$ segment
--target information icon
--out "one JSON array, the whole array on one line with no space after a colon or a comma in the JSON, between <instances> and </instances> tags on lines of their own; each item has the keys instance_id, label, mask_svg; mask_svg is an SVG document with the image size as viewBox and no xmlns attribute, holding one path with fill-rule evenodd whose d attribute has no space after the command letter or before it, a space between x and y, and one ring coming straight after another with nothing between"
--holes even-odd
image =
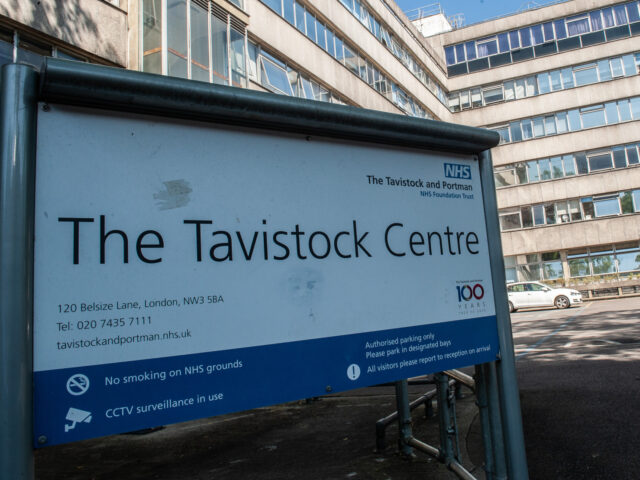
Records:
<instances>
[{"instance_id":1,"label":"information icon","mask_svg":"<svg viewBox=\"0 0 640 480\"><path fill-rule=\"evenodd\" d=\"M82 374L74 374L68 379L66 384L66 388L69 394L76 396L82 395L88 391L90 384L89 378Z\"/></svg>"},{"instance_id":2,"label":"information icon","mask_svg":"<svg viewBox=\"0 0 640 480\"><path fill-rule=\"evenodd\" d=\"M360 376L361 372L359 365L355 364L351 364L348 368L347 371L347 375L349 379L353 381L357 380Z\"/></svg>"}]
</instances>

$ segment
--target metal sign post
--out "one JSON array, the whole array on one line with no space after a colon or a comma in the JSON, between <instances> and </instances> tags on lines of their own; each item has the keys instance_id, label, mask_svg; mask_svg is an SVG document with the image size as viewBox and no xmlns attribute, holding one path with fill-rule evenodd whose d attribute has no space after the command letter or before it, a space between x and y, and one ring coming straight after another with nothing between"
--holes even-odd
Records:
<instances>
[{"instance_id":1,"label":"metal sign post","mask_svg":"<svg viewBox=\"0 0 640 480\"><path fill-rule=\"evenodd\" d=\"M24 151L34 152L37 101L37 183L35 187L35 214L22 215L23 250L16 249L14 240L3 259L12 256L30 275L35 254L35 277L25 276L20 311L4 311L0 320L7 332L6 343L29 343L32 301L34 310L34 446L39 447L204 417L493 361L501 353L499 394L512 478L527 478L488 148L497 143L496 134L473 128L48 58L41 74L38 96L22 94L30 114L18 127ZM13 187L25 209L33 213L32 167L25 183ZM15 80L25 91L34 88L36 73ZM3 81L3 109L24 112L4 99L13 93ZM0 409L16 414L16 406L3 397ZM21 359L23 385L32 367ZM498 398L490 380L486 382L489 398ZM23 326L20 332L11 330L18 315ZM30 250L30 235L35 224L35 250ZM19 356L3 343L2 355ZM17 162L3 156L3 169ZM15 204L3 198L2 211ZM1 230L3 248L10 235ZM7 71L27 72L21 65ZM22 155L33 166L33 155Z\"/></svg>"},{"instance_id":2,"label":"metal sign post","mask_svg":"<svg viewBox=\"0 0 640 480\"><path fill-rule=\"evenodd\" d=\"M32 408L33 332L32 328L33 284L33 242L37 85L38 77L31 67L16 64L3 67L2 72L0 104L0 305L0 478L6 479L27 480L33 478L32 430Z\"/></svg>"}]
</instances>

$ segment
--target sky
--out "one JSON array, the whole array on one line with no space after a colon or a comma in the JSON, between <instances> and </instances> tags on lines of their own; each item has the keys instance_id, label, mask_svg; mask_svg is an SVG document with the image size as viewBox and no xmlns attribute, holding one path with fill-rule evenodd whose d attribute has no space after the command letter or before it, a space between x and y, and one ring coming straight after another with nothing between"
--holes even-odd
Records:
<instances>
[{"instance_id":1,"label":"sky","mask_svg":"<svg viewBox=\"0 0 640 480\"><path fill-rule=\"evenodd\" d=\"M535 2L528 0L440 0L439 2L447 17L463 12L465 20L464 25L475 23L499 16L515 13L533 3L541 5L551 2L548 0L538 0ZM406 12L413 9L424 7L437 2L437 0L395 0L402 10Z\"/></svg>"}]
</instances>

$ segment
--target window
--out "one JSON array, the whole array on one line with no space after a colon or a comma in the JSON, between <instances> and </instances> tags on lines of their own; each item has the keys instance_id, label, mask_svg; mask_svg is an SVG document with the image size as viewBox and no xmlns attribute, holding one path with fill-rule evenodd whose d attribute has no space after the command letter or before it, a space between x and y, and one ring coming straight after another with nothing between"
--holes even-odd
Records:
<instances>
[{"instance_id":1,"label":"window","mask_svg":"<svg viewBox=\"0 0 640 480\"><path fill-rule=\"evenodd\" d=\"M538 162L536 161L529 161L531 162L527 162L527 170L528 174L529 182L536 182L540 181L540 176L538 172Z\"/></svg>"},{"instance_id":2,"label":"window","mask_svg":"<svg viewBox=\"0 0 640 480\"><path fill-rule=\"evenodd\" d=\"M556 178L560 178L564 177L563 167L562 163L562 159L560 156L556 156L551 158L550 161L552 177L555 179Z\"/></svg>"},{"instance_id":3,"label":"window","mask_svg":"<svg viewBox=\"0 0 640 480\"><path fill-rule=\"evenodd\" d=\"M628 121L632 119L630 105L630 103L628 99L624 99L617 102L617 103L619 114L620 121Z\"/></svg>"},{"instance_id":4,"label":"window","mask_svg":"<svg viewBox=\"0 0 640 480\"><path fill-rule=\"evenodd\" d=\"M215 17L211 16L211 44L213 60L212 69L213 83L227 85L229 84L229 77L228 68L229 64L228 51L227 23Z\"/></svg>"},{"instance_id":5,"label":"window","mask_svg":"<svg viewBox=\"0 0 640 480\"><path fill-rule=\"evenodd\" d=\"M321 21L316 20L316 42L319 46L325 50L327 50L326 35L326 28L323 23L319 22Z\"/></svg>"},{"instance_id":6,"label":"window","mask_svg":"<svg viewBox=\"0 0 640 480\"><path fill-rule=\"evenodd\" d=\"M516 179L515 173L515 169L511 168L512 169L506 169L495 172L494 177L497 188L498 187L508 186L517 184Z\"/></svg>"},{"instance_id":7,"label":"window","mask_svg":"<svg viewBox=\"0 0 640 480\"><path fill-rule=\"evenodd\" d=\"M509 126L500 126L502 127L497 127L493 130L500 134L500 142L503 143L508 143L512 140L510 140Z\"/></svg>"},{"instance_id":8,"label":"window","mask_svg":"<svg viewBox=\"0 0 640 480\"><path fill-rule=\"evenodd\" d=\"M550 92L551 90L549 82L549 76L547 72L545 72L537 75L538 87L540 94L544 94Z\"/></svg>"},{"instance_id":9,"label":"window","mask_svg":"<svg viewBox=\"0 0 640 480\"><path fill-rule=\"evenodd\" d=\"M629 100L633 119L640 119L640 97L635 97L630 99Z\"/></svg>"},{"instance_id":10,"label":"window","mask_svg":"<svg viewBox=\"0 0 640 480\"><path fill-rule=\"evenodd\" d=\"M640 270L640 250L635 252L627 253L617 253L616 256L618 267L618 272L627 272Z\"/></svg>"},{"instance_id":11,"label":"window","mask_svg":"<svg viewBox=\"0 0 640 480\"><path fill-rule=\"evenodd\" d=\"M279 14L281 14L281 1L279 0L260 0L273 10Z\"/></svg>"},{"instance_id":12,"label":"window","mask_svg":"<svg viewBox=\"0 0 640 480\"><path fill-rule=\"evenodd\" d=\"M561 74L560 70L555 70L550 72L551 88L552 91L557 91L562 89L562 85Z\"/></svg>"},{"instance_id":13,"label":"window","mask_svg":"<svg viewBox=\"0 0 640 480\"><path fill-rule=\"evenodd\" d=\"M610 196L594 197L593 201L595 212L595 217L601 217L615 215L620 215L620 209L619 198L616 194L616 196Z\"/></svg>"},{"instance_id":14,"label":"window","mask_svg":"<svg viewBox=\"0 0 640 480\"><path fill-rule=\"evenodd\" d=\"M597 64L593 63L574 68L574 72L575 82L576 86L586 85L598 82L598 77Z\"/></svg>"},{"instance_id":15,"label":"window","mask_svg":"<svg viewBox=\"0 0 640 480\"><path fill-rule=\"evenodd\" d=\"M632 193L633 200L634 206L634 212L640 212L640 190L634 190Z\"/></svg>"},{"instance_id":16,"label":"window","mask_svg":"<svg viewBox=\"0 0 640 480\"><path fill-rule=\"evenodd\" d=\"M558 223L568 223L571 221L569 211L568 202L556 202L556 210L558 219Z\"/></svg>"},{"instance_id":17,"label":"window","mask_svg":"<svg viewBox=\"0 0 640 480\"><path fill-rule=\"evenodd\" d=\"M514 256L504 257L505 266L506 282L513 282L517 281L516 267L516 260ZM521 290L523 285L515 285L511 286L508 286L508 291L516 291L519 286Z\"/></svg>"},{"instance_id":18,"label":"window","mask_svg":"<svg viewBox=\"0 0 640 480\"><path fill-rule=\"evenodd\" d=\"M620 193L620 202L621 210L622 214L627 214L634 213L633 197L632 192L628 191L629 192L624 192Z\"/></svg>"},{"instance_id":19,"label":"window","mask_svg":"<svg viewBox=\"0 0 640 480\"><path fill-rule=\"evenodd\" d=\"M615 272L615 262L614 257L611 253L611 255L603 255L591 257L593 275L599 275L613 273Z\"/></svg>"},{"instance_id":20,"label":"window","mask_svg":"<svg viewBox=\"0 0 640 480\"><path fill-rule=\"evenodd\" d=\"M611 71L612 77L615 78L624 76L623 66L622 62L622 58L618 57L614 58L613 57L610 61Z\"/></svg>"},{"instance_id":21,"label":"window","mask_svg":"<svg viewBox=\"0 0 640 480\"><path fill-rule=\"evenodd\" d=\"M610 64L609 60L601 60L597 62L600 83L601 82L613 79L612 78Z\"/></svg>"},{"instance_id":22,"label":"window","mask_svg":"<svg viewBox=\"0 0 640 480\"><path fill-rule=\"evenodd\" d=\"M210 82L209 67L209 53L208 30L208 11L195 3L191 2L190 12L191 16L190 38L191 50L191 79ZM244 35L242 39L244 42Z\"/></svg>"},{"instance_id":23,"label":"window","mask_svg":"<svg viewBox=\"0 0 640 480\"><path fill-rule=\"evenodd\" d=\"M522 134L520 126L520 122L516 121L517 122L511 122L509 126L509 130L512 143L513 142L522 140Z\"/></svg>"},{"instance_id":24,"label":"window","mask_svg":"<svg viewBox=\"0 0 640 480\"><path fill-rule=\"evenodd\" d=\"M498 38L499 50L501 53L510 51L509 39L508 34L504 33L498 35Z\"/></svg>"},{"instance_id":25,"label":"window","mask_svg":"<svg viewBox=\"0 0 640 480\"><path fill-rule=\"evenodd\" d=\"M572 109L574 110L569 110L568 113L569 125L570 131L577 131L581 129L581 125L580 116L578 109Z\"/></svg>"},{"instance_id":26,"label":"window","mask_svg":"<svg viewBox=\"0 0 640 480\"><path fill-rule=\"evenodd\" d=\"M534 45L538 45L544 43L543 31L542 30L542 25L535 25L531 27L531 31L533 39Z\"/></svg>"},{"instance_id":27,"label":"window","mask_svg":"<svg viewBox=\"0 0 640 480\"><path fill-rule=\"evenodd\" d=\"M449 108L452 112L456 112L461 110L460 105L460 96L458 92L449 95Z\"/></svg>"},{"instance_id":28,"label":"window","mask_svg":"<svg viewBox=\"0 0 640 480\"><path fill-rule=\"evenodd\" d=\"M525 79L520 79L515 81L515 98L518 99L524 98L526 95L526 83Z\"/></svg>"},{"instance_id":29,"label":"window","mask_svg":"<svg viewBox=\"0 0 640 480\"><path fill-rule=\"evenodd\" d=\"M615 168L625 168L627 165L626 155L625 152L625 147L619 146L612 149L614 161Z\"/></svg>"},{"instance_id":30,"label":"window","mask_svg":"<svg viewBox=\"0 0 640 480\"><path fill-rule=\"evenodd\" d=\"M609 169L613 167L611 153L607 151L608 152L596 153L591 154L588 156L589 170L594 171L600 170Z\"/></svg>"},{"instance_id":31,"label":"window","mask_svg":"<svg viewBox=\"0 0 640 480\"><path fill-rule=\"evenodd\" d=\"M283 14L284 17L290 24L295 25L295 9L294 0L283 0L283 5L284 9Z\"/></svg>"},{"instance_id":32,"label":"window","mask_svg":"<svg viewBox=\"0 0 640 480\"><path fill-rule=\"evenodd\" d=\"M544 34L544 41L546 42L550 41L554 39L554 34L553 23L549 22L542 25Z\"/></svg>"},{"instance_id":33,"label":"window","mask_svg":"<svg viewBox=\"0 0 640 480\"><path fill-rule=\"evenodd\" d=\"M473 41L465 43L466 56L468 60L472 60L476 58L476 52L475 41Z\"/></svg>"},{"instance_id":34,"label":"window","mask_svg":"<svg viewBox=\"0 0 640 480\"><path fill-rule=\"evenodd\" d=\"M628 163L630 165L634 165L640 163L638 152L636 145L629 145L627 146L626 147L626 151Z\"/></svg>"},{"instance_id":35,"label":"window","mask_svg":"<svg viewBox=\"0 0 640 480\"><path fill-rule=\"evenodd\" d=\"M535 205L531 208L533 208L533 215L534 225L536 226L545 224L545 213L544 206L542 205Z\"/></svg>"},{"instance_id":36,"label":"window","mask_svg":"<svg viewBox=\"0 0 640 480\"><path fill-rule=\"evenodd\" d=\"M515 100L515 82L513 81L506 81L504 85L504 96L505 101Z\"/></svg>"},{"instance_id":37,"label":"window","mask_svg":"<svg viewBox=\"0 0 640 480\"><path fill-rule=\"evenodd\" d=\"M359 76L358 62L357 58L357 54L350 49L346 44L343 44L344 58L344 62L345 66L355 74Z\"/></svg>"},{"instance_id":38,"label":"window","mask_svg":"<svg viewBox=\"0 0 640 480\"><path fill-rule=\"evenodd\" d=\"M580 204L578 200L570 200L568 203L569 207L570 217L571 221L578 221L582 219L582 213L580 208Z\"/></svg>"},{"instance_id":39,"label":"window","mask_svg":"<svg viewBox=\"0 0 640 480\"><path fill-rule=\"evenodd\" d=\"M598 9L598 11L590 12L591 27L592 31L597 31L602 30L602 22L601 13Z\"/></svg>"},{"instance_id":40,"label":"window","mask_svg":"<svg viewBox=\"0 0 640 480\"><path fill-rule=\"evenodd\" d=\"M581 35L590 31L589 20L588 15L577 15L579 16L570 17L566 19L566 24L569 36Z\"/></svg>"},{"instance_id":41,"label":"window","mask_svg":"<svg viewBox=\"0 0 640 480\"><path fill-rule=\"evenodd\" d=\"M303 6L297 2L295 2L295 14L296 24L295 22L296 27L301 33L306 34L306 27L304 19L305 17L305 10Z\"/></svg>"},{"instance_id":42,"label":"window","mask_svg":"<svg viewBox=\"0 0 640 480\"><path fill-rule=\"evenodd\" d=\"M516 212L512 212L504 213L500 214L501 231L505 231L522 228L521 227L520 215L518 211L514 211Z\"/></svg>"},{"instance_id":43,"label":"window","mask_svg":"<svg viewBox=\"0 0 640 480\"><path fill-rule=\"evenodd\" d=\"M631 22L635 22L640 21L640 14L638 9L639 5L638 2L634 2L627 4L627 9L629 17L629 21Z\"/></svg>"},{"instance_id":44,"label":"window","mask_svg":"<svg viewBox=\"0 0 640 480\"><path fill-rule=\"evenodd\" d=\"M454 48L453 46L447 46L449 47L445 47L445 57L447 65L452 65L456 63Z\"/></svg>"},{"instance_id":45,"label":"window","mask_svg":"<svg viewBox=\"0 0 640 480\"><path fill-rule=\"evenodd\" d=\"M483 90L483 95L485 103L486 104L494 103L503 100L504 96L503 95L503 90L502 85L497 85L499 86L488 87Z\"/></svg>"},{"instance_id":46,"label":"window","mask_svg":"<svg viewBox=\"0 0 640 480\"><path fill-rule=\"evenodd\" d=\"M294 95L285 68L278 65L273 61L270 60L263 56L261 59L262 75L262 81L263 85L278 93L289 95Z\"/></svg>"},{"instance_id":47,"label":"window","mask_svg":"<svg viewBox=\"0 0 640 480\"><path fill-rule=\"evenodd\" d=\"M456 63L460 63L465 61L465 58L464 45L462 44L458 45L455 46Z\"/></svg>"},{"instance_id":48,"label":"window","mask_svg":"<svg viewBox=\"0 0 640 480\"><path fill-rule=\"evenodd\" d=\"M556 222L556 214L555 205L553 204L548 204L550 205L545 205L544 210L545 208L545 219L547 224L555 224Z\"/></svg>"},{"instance_id":49,"label":"window","mask_svg":"<svg viewBox=\"0 0 640 480\"><path fill-rule=\"evenodd\" d=\"M471 104L470 102L469 91L465 91L460 93L460 104L462 109L466 109L470 108Z\"/></svg>"},{"instance_id":50,"label":"window","mask_svg":"<svg viewBox=\"0 0 640 480\"><path fill-rule=\"evenodd\" d=\"M143 71L158 74L162 73L162 54L161 39L162 13L161 0L144 0L143 3L143 49ZM11 54L12 57L12 52L6 52Z\"/></svg>"},{"instance_id":51,"label":"window","mask_svg":"<svg viewBox=\"0 0 640 480\"><path fill-rule=\"evenodd\" d=\"M549 115L551 116L546 116L544 120L545 130L545 135L549 135L556 134L557 132L556 128L555 117L554 115Z\"/></svg>"},{"instance_id":52,"label":"window","mask_svg":"<svg viewBox=\"0 0 640 480\"><path fill-rule=\"evenodd\" d=\"M533 138L533 128L532 121L528 119L527 119L520 121L522 129L523 139L528 139Z\"/></svg>"},{"instance_id":53,"label":"window","mask_svg":"<svg viewBox=\"0 0 640 480\"><path fill-rule=\"evenodd\" d=\"M168 71L168 75L177 77L188 78L188 71L187 58L188 54L187 37L187 4L186 0L169 0L167 3L167 48L168 52L167 57Z\"/></svg>"},{"instance_id":54,"label":"window","mask_svg":"<svg viewBox=\"0 0 640 480\"><path fill-rule=\"evenodd\" d=\"M610 102L605 105L605 109L607 124L615 124L619 122L618 110L616 102Z\"/></svg>"},{"instance_id":55,"label":"window","mask_svg":"<svg viewBox=\"0 0 640 480\"><path fill-rule=\"evenodd\" d=\"M313 14L305 10L306 35L309 39L315 43L316 39L316 20Z\"/></svg>"},{"instance_id":56,"label":"window","mask_svg":"<svg viewBox=\"0 0 640 480\"><path fill-rule=\"evenodd\" d=\"M545 135L544 126L544 121L543 117L537 117L532 120L533 122L533 129L534 135L536 138L541 137Z\"/></svg>"},{"instance_id":57,"label":"window","mask_svg":"<svg viewBox=\"0 0 640 480\"><path fill-rule=\"evenodd\" d=\"M596 106L585 107L580 109L580 111L583 128L589 128L594 127L601 126L606 124L605 118L604 107L603 105L594 105Z\"/></svg>"},{"instance_id":58,"label":"window","mask_svg":"<svg viewBox=\"0 0 640 480\"><path fill-rule=\"evenodd\" d=\"M627 17L626 12L625 5L617 5L613 7L613 11L616 25L623 25L627 23Z\"/></svg>"},{"instance_id":59,"label":"window","mask_svg":"<svg viewBox=\"0 0 640 480\"><path fill-rule=\"evenodd\" d=\"M520 46L519 36L517 31L512 31L508 33L509 39L510 47L513 51L513 49L518 49Z\"/></svg>"},{"instance_id":60,"label":"window","mask_svg":"<svg viewBox=\"0 0 640 480\"><path fill-rule=\"evenodd\" d=\"M558 114L557 112L556 116L557 133L565 133L569 131L568 118L567 113L565 112L559 112Z\"/></svg>"},{"instance_id":61,"label":"window","mask_svg":"<svg viewBox=\"0 0 640 480\"><path fill-rule=\"evenodd\" d=\"M573 70L570 68L566 68L561 71L563 87L565 89L573 88L574 86Z\"/></svg>"},{"instance_id":62,"label":"window","mask_svg":"<svg viewBox=\"0 0 640 480\"><path fill-rule=\"evenodd\" d=\"M521 211L522 227L524 228L528 228L533 227L533 221L532 208L528 206L524 207L521 207Z\"/></svg>"},{"instance_id":63,"label":"window","mask_svg":"<svg viewBox=\"0 0 640 480\"><path fill-rule=\"evenodd\" d=\"M581 199L581 208L582 206L583 217L585 220L589 220L595 217L594 207L593 205L593 201L591 197L589 197Z\"/></svg>"},{"instance_id":64,"label":"window","mask_svg":"<svg viewBox=\"0 0 640 480\"><path fill-rule=\"evenodd\" d=\"M487 37L489 38L482 39L477 41L477 52L478 58L480 58L496 54L498 50L496 37Z\"/></svg>"},{"instance_id":65,"label":"window","mask_svg":"<svg viewBox=\"0 0 640 480\"><path fill-rule=\"evenodd\" d=\"M587 276L590 275L589 263L587 258L581 258L577 259L572 259L568 261L570 272L570 276L573 277Z\"/></svg>"},{"instance_id":66,"label":"window","mask_svg":"<svg viewBox=\"0 0 640 480\"><path fill-rule=\"evenodd\" d=\"M622 61L623 65L624 73L625 76L631 76L637 74L637 69L635 61L634 56L630 54L631 55L626 55L622 57Z\"/></svg>"},{"instance_id":67,"label":"window","mask_svg":"<svg viewBox=\"0 0 640 480\"><path fill-rule=\"evenodd\" d=\"M542 159L538 161L538 166L540 174L540 180L547 180L551 179L552 176L550 163L549 159Z\"/></svg>"},{"instance_id":68,"label":"window","mask_svg":"<svg viewBox=\"0 0 640 480\"><path fill-rule=\"evenodd\" d=\"M573 155L567 155L562 157L562 161L564 169L565 175L566 176L572 176L576 174L575 168L575 164Z\"/></svg>"},{"instance_id":69,"label":"window","mask_svg":"<svg viewBox=\"0 0 640 480\"><path fill-rule=\"evenodd\" d=\"M482 92L480 88L475 88L471 90L471 104L472 108L474 107L478 107L482 105Z\"/></svg>"},{"instance_id":70,"label":"window","mask_svg":"<svg viewBox=\"0 0 640 480\"><path fill-rule=\"evenodd\" d=\"M523 48L531 46L531 37L530 28L528 27L519 30L520 36L520 43Z\"/></svg>"},{"instance_id":71,"label":"window","mask_svg":"<svg viewBox=\"0 0 640 480\"><path fill-rule=\"evenodd\" d=\"M579 174L588 174L589 172L588 164L586 154L581 152L582 153L578 153L574 156L577 168L578 175Z\"/></svg>"}]
</instances>

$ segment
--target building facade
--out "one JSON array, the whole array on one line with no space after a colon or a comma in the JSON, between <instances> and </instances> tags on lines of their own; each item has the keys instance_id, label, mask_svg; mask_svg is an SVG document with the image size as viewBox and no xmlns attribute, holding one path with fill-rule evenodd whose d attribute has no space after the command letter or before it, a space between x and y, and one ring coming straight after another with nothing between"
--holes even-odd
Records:
<instances>
[{"instance_id":1,"label":"building facade","mask_svg":"<svg viewBox=\"0 0 640 480\"><path fill-rule=\"evenodd\" d=\"M40 68L43 57L48 55L219 84L493 129L501 134L501 142L493 154L507 280L539 280L594 291L606 289L626 292L640 284L640 60L640 13L638 1L572 0L461 28L447 23L439 8L433 18L409 18L390 0L43 0L39 2L0 1L0 63L25 62Z\"/></svg>"},{"instance_id":2,"label":"building facade","mask_svg":"<svg viewBox=\"0 0 640 480\"><path fill-rule=\"evenodd\" d=\"M508 281L537 280L608 294L636 290L640 265L640 171L639 167L640 121L640 13L636 2L582 1L575 0L533 10L464 28L438 36L439 47L444 50L448 76L449 104L457 122L489 128L500 133L501 143L493 152L502 239Z\"/></svg>"}]
</instances>

